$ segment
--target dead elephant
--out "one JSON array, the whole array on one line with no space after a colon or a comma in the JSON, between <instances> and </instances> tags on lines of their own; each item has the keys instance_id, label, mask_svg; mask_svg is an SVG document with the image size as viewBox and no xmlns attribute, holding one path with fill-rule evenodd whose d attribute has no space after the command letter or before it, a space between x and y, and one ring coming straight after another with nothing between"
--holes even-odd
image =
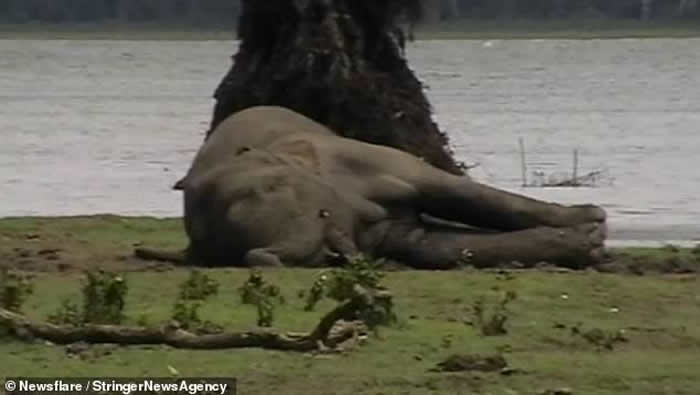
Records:
<instances>
[{"instance_id":1,"label":"dead elephant","mask_svg":"<svg viewBox=\"0 0 700 395\"><path fill-rule=\"evenodd\" d=\"M340 137L325 127L293 111L278 107L255 107L233 114L216 128L200 149L181 185L184 192L184 222L190 242L186 260L192 264L211 266L297 265L312 266L328 264L333 257L360 254L396 260L416 268L447 269L466 263L482 267L513 261L531 264L543 261L568 266L582 267L600 259L606 234L604 210L592 205L564 206L540 201L503 191L439 170L416 157L395 149ZM452 222L447 225L426 216Z\"/></svg>"}]
</instances>

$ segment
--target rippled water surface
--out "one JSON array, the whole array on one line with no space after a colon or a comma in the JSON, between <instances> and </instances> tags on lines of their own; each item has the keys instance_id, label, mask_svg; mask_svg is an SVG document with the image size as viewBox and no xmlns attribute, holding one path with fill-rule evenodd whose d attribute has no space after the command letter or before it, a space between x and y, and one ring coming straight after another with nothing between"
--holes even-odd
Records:
<instances>
[{"instance_id":1,"label":"rippled water surface","mask_svg":"<svg viewBox=\"0 0 700 395\"><path fill-rule=\"evenodd\" d=\"M612 236L619 239L656 240L695 240L700 236L700 39L677 40L507 41L438 41L413 43L408 51L412 67L427 84L438 122L449 134L459 159L480 165L471 171L472 176L489 184L541 198L569 203L597 202L609 210ZM109 213L169 216L181 214L180 195L169 188L185 171L202 138L213 104L211 93L227 68L235 46L232 42L6 41L0 41L0 216ZM579 174L602 169L606 175L596 188L521 188L521 170L518 139L524 138L529 174L537 170L549 174L572 171L572 150L579 150Z\"/></svg>"}]
</instances>

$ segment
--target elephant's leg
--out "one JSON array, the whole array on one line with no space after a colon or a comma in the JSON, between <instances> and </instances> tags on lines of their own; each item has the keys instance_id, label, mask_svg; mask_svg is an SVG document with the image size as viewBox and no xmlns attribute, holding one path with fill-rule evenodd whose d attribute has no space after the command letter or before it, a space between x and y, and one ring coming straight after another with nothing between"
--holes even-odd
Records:
<instances>
[{"instance_id":1,"label":"elephant's leg","mask_svg":"<svg viewBox=\"0 0 700 395\"><path fill-rule=\"evenodd\" d=\"M589 222L605 222L605 212L600 208L592 205L566 206L542 201L490 187L473 181L466 177L455 176L428 165L413 156L383 147L372 147L362 146L362 151L358 148L346 155L346 167L351 170L349 174L364 174L365 178L370 178L368 193L363 193L368 199L389 204L409 205L435 217L483 228L506 231L522 230L540 226L559 227L568 227Z\"/></svg>"},{"instance_id":2,"label":"elephant's leg","mask_svg":"<svg viewBox=\"0 0 700 395\"><path fill-rule=\"evenodd\" d=\"M452 230L441 227L428 227L420 225L413 221L392 223L387 229L385 239L376 249L376 254L399 260L417 268L432 269L449 269L464 263L479 267L490 267L515 261L528 265L544 262L569 267L583 267L598 262L603 256L603 242L605 238L605 225L594 222L563 228L541 227L517 231L497 233L482 233L460 230Z\"/></svg>"},{"instance_id":3,"label":"elephant's leg","mask_svg":"<svg viewBox=\"0 0 700 395\"><path fill-rule=\"evenodd\" d=\"M250 250L245 257L245 266L250 267L280 267L284 266L281 261L279 257L275 254L270 252L263 248Z\"/></svg>"},{"instance_id":4,"label":"elephant's leg","mask_svg":"<svg viewBox=\"0 0 700 395\"><path fill-rule=\"evenodd\" d=\"M591 222L604 222L606 217L604 210L594 205L565 206L538 200L494 188L460 177L450 175L436 178L418 180L420 195L418 204L420 209L429 214L437 217L460 222L477 227L506 231L520 230L538 227L568 227Z\"/></svg>"}]
</instances>

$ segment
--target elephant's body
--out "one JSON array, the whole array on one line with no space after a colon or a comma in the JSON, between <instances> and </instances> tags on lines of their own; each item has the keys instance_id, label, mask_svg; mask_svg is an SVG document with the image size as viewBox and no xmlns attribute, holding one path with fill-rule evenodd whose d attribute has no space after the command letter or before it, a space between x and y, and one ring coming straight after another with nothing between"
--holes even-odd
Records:
<instances>
[{"instance_id":1,"label":"elephant's body","mask_svg":"<svg viewBox=\"0 0 700 395\"><path fill-rule=\"evenodd\" d=\"M414 266L451 267L469 250L474 261L499 258L495 252L510 245L523 251L510 259L540 260L544 258L558 259L572 255L551 249L533 254L527 240L541 240L544 244L587 253L601 246L604 234L596 224L597 236L591 236L593 228L580 229L583 224L604 222L603 211L593 206L567 207L541 202L494 189L434 168L418 158L398 150L340 137L325 127L297 113L278 107L255 107L233 114L216 128L202 146L181 185L185 195L185 227L190 240L189 254L192 259L206 265L323 265L330 255L363 253L401 259ZM420 214L508 233L477 234L463 230L439 228L419 221ZM568 233L575 236L577 246L571 245L571 237L556 237L554 227L575 227Z\"/></svg>"}]
</instances>

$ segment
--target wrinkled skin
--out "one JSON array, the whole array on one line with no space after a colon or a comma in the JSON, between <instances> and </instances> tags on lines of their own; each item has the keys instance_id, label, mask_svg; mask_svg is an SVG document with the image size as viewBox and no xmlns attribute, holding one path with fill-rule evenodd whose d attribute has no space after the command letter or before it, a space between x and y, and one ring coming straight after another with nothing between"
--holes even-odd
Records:
<instances>
[{"instance_id":1,"label":"wrinkled skin","mask_svg":"<svg viewBox=\"0 0 700 395\"><path fill-rule=\"evenodd\" d=\"M326 265L339 256L349 256L359 253L398 260L416 268L448 269L465 262L482 267L515 260L527 264L543 261L570 266L586 265L600 258L605 234L605 212L596 206L586 205L568 207L536 200L492 188L440 170L411 155L395 149L339 137L323 126L299 114L280 107L255 107L234 114L220 124L202 146L180 186L184 191L185 227L190 240L187 259L193 264L212 266ZM439 220L452 221L446 225Z\"/></svg>"}]
</instances>

